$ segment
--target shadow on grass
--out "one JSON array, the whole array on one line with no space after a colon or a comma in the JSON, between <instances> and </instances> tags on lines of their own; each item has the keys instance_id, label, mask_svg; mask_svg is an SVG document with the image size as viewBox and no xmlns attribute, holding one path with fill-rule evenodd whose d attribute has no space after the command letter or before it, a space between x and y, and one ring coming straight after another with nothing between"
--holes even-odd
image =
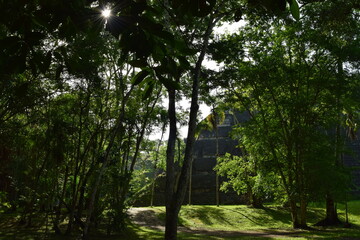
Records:
<instances>
[{"instance_id":1,"label":"shadow on grass","mask_svg":"<svg viewBox=\"0 0 360 240\"><path fill-rule=\"evenodd\" d=\"M308 231L301 234L301 236L305 237L309 239L324 239L331 240L335 239L350 240L355 240L360 239L360 229L358 226L354 226L351 228L333 227L319 228L316 230Z\"/></svg>"},{"instance_id":2,"label":"shadow on grass","mask_svg":"<svg viewBox=\"0 0 360 240\"><path fill-rule=\"evenodd\" d=\"M140 227L139 225L133 224L129 224L128 227L128 232L123 235L118 237L124 237L122 238L117 238L120 239L133 240L137 239L156 240L164 239L164 232L159 230L155 230L145 227ZM181 240L201 240L205 239L210 240L217 240L220 238L213 236L212 236L196 233L182 232L178 232L178 239Z\"/></svg>"},{"instance_id":3,"label":"shadow on grass","mask_svg":"<svg viewBox=\"0 0 360 240\"><path fill-rule=\"evenodd\" d=\"M163 239L164 235L163 236L163 232L147 228L143 227L139 227L141 226L135 224L129 223L127 227L127 230L122 234L118 236L119 238L117 239L127 239L131 240L140 239L150 239L152 240Z\"/></svg>"},{"instance_id":4,"label":"shadow on grass","mask_svg":"<svg viewBox=\"0 0 360 240\"><path fill-rule=\"evenodd\" d=\"M207 206L199 206L193 207L195 206L189 206L191 207L187 207L183 208L183 214L192 218L196 218L201 221L204 225L211 225L215 223L213 222L218 222L222 224L232 225L234 224L227 219L226 220L224 210L228 210L221 207L216 208Z\"/></svg>"},{"instance_id":5,"label":"shadow on grass","mask_svg":"<svg viewBox=\"0 0 360 240\"><path fill-rule=\"evenodd\" d=\"M268 207L263 209L266 215L268 215L270 218L266 220L265 221L263 224L267 225L274 221L280 222L284 224L288 224L291 225L292 222L290 212L285 208L278 208Z\"/></svg>"},{"instance_id":6,"label":"shadow on grass","mask_svg":"<svg viewBox=\"0 0 360 240\"><path fill-rule=\"evenodd\" d=\"M8 214L2 214L0 217L0 240L69 240L73 240L80 239L81 232L74 229L73 235L68 236L55 234L51 227L49 220L48 226L44 225L44 222L39 218L34 219L34 225L31 227L26 227L18 224L17 217L16 215ZM115 240L126 239L126 240L149 239L163 239L163 234L162 232L140 227L129 222L127 228L122 232L117 232L107 236L105 225L101 225L99 229L91 228L89 236L91 240L104 240L102 239Z\"/></svg>"},{"instance_id":7,"label":"shadow on grass","mask_svg":"<svg viewBox=\"0 0 360 240\"><path fill-rule=\"evenodd\" d=\"M34 224L29 227L19 224L18 219L18 214L1 214L0 221L0 240L9 240L13 239L20 240L26 240L49 239L64 239L64 237L59 236L55 235L51 229L50 222L47 222L47 225L44 217L40 214L33 219ZM67 238L70 239L72 238Z\"/></svg>"},{"instance_id":8,"label":"shadow on grass","mask_svg":"<svg viewBox=\"0 0 360 240\"><path fill-rule=\"evenodd\" d=\"M217 208L206 206L183 206L178 218L178 224L181 226L186 226L188 222L186 218L197 219L203 223L205 225L211 225L215 223L213 222L219 222L223 224L233 225L233 223L232 223L225 218L224 208L223 210L221 207ZM162 212L157 214L157 216L164 224L165 222L166 213ZM186 216L185 218L181 216Z\"/></svg>"},{"instance_id":9,"label":"shadow on grass","mask_svg":"<svg viewBox=\"0 0 360 240\"><path fill-rule=\"evenodd\" d=\"M261 224L256 220L258 219L254 218L251 216L244 214L243 211L240 211L244 209L233 209L225 208L226 211L230 211L240 215L247 219L253 223L257 225Z\"/></svg>"},{"instance_id":10,"label":"shadow on grass","mask_svg":"<svg viewBox=\"0 0 360 240\"><path fill-rule=\"evenodd\" d=\"M252 214L247 214L246 210L244 214L244 208L226 209L226 210L234 212L242 216L258 226L264 226L266 227L270 226L276 222L284 224L291 224L291 218L290 214L286 209L282 208L264 207L265 208L260 208L258 209L252 208L251 211Z\"/></svg>"}]
</instances>

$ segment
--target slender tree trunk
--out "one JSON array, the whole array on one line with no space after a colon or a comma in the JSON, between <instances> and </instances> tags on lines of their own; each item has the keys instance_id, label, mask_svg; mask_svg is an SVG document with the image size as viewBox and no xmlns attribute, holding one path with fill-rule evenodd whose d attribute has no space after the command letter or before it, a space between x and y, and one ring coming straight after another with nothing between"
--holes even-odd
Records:
<instances>
[{"instance_id":1,"label":"slender tree trunk","mask_svg":"<svg viewBox=\"0 0 360 240\"><path fill-rule=\"evenodd\" d=\"M254 208L264 208L263 203L261 198L256 195L256 194L251 191L250 202L251 206Z\"/></svg>"},{"instance_id":2,"label":"slender tree trunk","mask_svg":"<svg viewBox=\"0 0 360 240\"><path fill-rule=\"evenodd\" d=\"M105 158L103 163L100 169L99 173L95 182L93 190L90 196L90 201L88 207L87 217L84 226L83 232L82 239L87 239L88 237L88 233L90 225L91 219L94 209L95 205L96 197L98 193L98 189L102 180L102 178L104 174L105 173L109 163L109 158L110 152L113 146L116 136L120 130L122 126L122 124L123 114L121 114L115 127L112 133L111 138L109 141L109 144L107 148Z\"/></svg>"},{"instance_id":3,"label":"slender tree trunk","mask_svg":"<svg viewBox=\"0 0 360 240\"><path fill-rule=\"evenodd\" d=\"M191 161L190 171L189 184L188 199L188 205L191 205L192 203L192 169L193 161Z\"/></svg>"},{"instance_id":4,"label":"slender tree trunk","mask_svg":"<svg viewBox=\"0 0 360 240\"><path fill-rule=\"evenodd\" d=\"M336 98L336 109L338 114L337 117L337 124L335 128L335 165L338 167L342 167L341 156L340 148L342 144L341 139L341 128L340 124L341 120L340 103L340 90L341 86L340 84L343 73L342 61L338 60L338 74L337 81L338 79L338 84L337 88L338 90ZM326 196L326 218L315 224L319 226L335 225L339 224L341 222L338 217L334 199L332 195L329 190Z\"/></svg>"},{"instance_id":5,"label":"slender tree trunk","mask_svg":"<svg viewBox=\"0 0 360 240\"><path fill-rule=\"evenodd\" d=\"M329 193L326 198L326 219L330 222L337 223L339 222L337 213L334 199L333 198Z\"/></svg>"},{"instance_id":6,"label":"slender tree trunk","mask_svg":"<svg viewBox=\"0 0 360 240\"><path fill-rule=\"evenodd\" d=\"M174 187L174 185L173 153L175 146L176 136L175 134L171 135L172 132L171 121L175 119L174 117L170 118L170 135L168 145L167 160L167 174L170 174L166 182L166 212L165 235L166 240L177 240L177 217L184 199L188 185L193 151L193 146L195 141L195 137L197 117L199 107L198 103L199 87L199 82L202 63L204 59L210 36L216 23L212 15L207 29L204 35L204 39L201 51L195 66L193 80L192 88L190 112L187 137L183 164L181 170L180 177L177 186ZM170 110L175 112L175 107L170 105L170 96L169 98L169 116L170 114ZM170 145L174 143L174 146Z\"/></svg>"},{"instance_id":7,"label":"slender tree trunk","mask_svg":"<svg viewBox=\"0 0 360 240\"><path fill-rule=\"evenodd\" d=\"M349 222L348 211L348 205L347 194L345 197L345 223L344 227L349 227L351 226Z\"/></svg>"},{"instance_id":8,"label":"slender tree trunk","mask_svg":"<svg viewBox=\"0 0 360 240\"><path fill-rule=\"evenodd\" d=\"M219 156L219 147L218 132L218 128L217 124L218 118L216 113L215 115L216 127L215 131L216 129L216 165L217 163L217 159ZM215 170L216 178L216 204L218 208L219 206L219 201L220 203L219 196L219 176Z\"/></svg>"},{"instance_id":9,"label":"slender tree trunk","mask_svg":"<svg viewBox=\"0 0 360 240\"><path fill-rule=\"evenodd\" d=\"M300 227L303 228L307 228L307 222L306 217L307 209L307 205L305 196L301 196L300 203Z\"/></svg>"},{"instance_id":10,"label":"slender tree trunk","mask_svg":"<svg viewBox=\"0 0 360 240\"><path fill-rule=\"evenodd\" d=\"M166 125L164 122L162 129L161 137L158 144L156 152L154 167L154 177L151 189L151 193L150 206L153 207L154 201L154 194L156 182L157 176L157 166L159 153L161 144L162 144L163 137L165 130Z\"/></svg>"},{"instance_id":11,"label":"slender tree trunk","mask_svg":"<svg viewBox=\"0 0 360 240\"><path fill-rule=\"evenodd\" d=\"M119 116L113 129L110 134L110 137L108 145L106 149L106 153L104 159L104 161L100 169L94 185L92 193L90 194L90 198L88 208L86 222L85 220L84 227L82 237L82 239L87 239L92 215L94 210L96 198L97 194L98 196L98 191L102 178L106 171L109 163L109 156L115 142L116 137L118 136L120 132L123 128L123 122L125 111L125 106L134 88L134 85L131 85L131 87L124 97L121 105L121 109L119 115ZM121 134L120 137L122 137Z\"/></svg>"},{"instance_id":12,"label":"slender tree trunk","mask_svg":"<svg viewBox=\"0 0 360 240\"><path fill-rule=\"evenodd\" d=\"M78 137L76 143L76 153L74 166L74 170L72 188L72 196L71 207L69 215L69 219L67 228L66 233L66 235L70 235L73 229L75 214L76 216L75 210L77 207L79 190L78 187L78 181L79 172L81 168L81 151L82 147L83 131L84 120L83 119L85 109L87 106L89 102L90 94L87 94L85 106L82 106L81 101L81 96L82 92L80 92L79 95L80 113L79 111L78 133Z\"/></svg>"},{"instance_id":13,"label":"slender tree trunk","mask_svg":"<svg viewBox=\"0 0 360 240\"><path fill-rule=\"evenodd\" d=\"M290 207L292 219L293 228L299 228L298 209L297 211L296 201L294 199L290 199Z\"/></svg>"},{"instance_id":14,"label":"slender tree trunk","mask_svg":"<svg viewBox=\"0 0 360 240\"><path fill-rule=\"evenodd\" d=\"M153 182L151 188L151 192L150 203L150 207L153 207L154 203L154 194L156 182L157 176L157 175L155 171ZM156 169L154 170L156 171Z\"/></svg>"},{"instance_id":15,"label":"slender tree trunk","mask_svg":"<svg viewBox=\"0 0 360 240\"><path fill-rule=\"evenodd\" d=\"M341 222L338 217L337 212L335 201L330 193L329 192L326 196L326 215L325 219L322 220L317 223L316 222L316 226L326 226L337 225L341 223Z\"/></svg>"},{"instance_id":16,"label":"slender tree trunk","mask_svg":"<svg viewBox=\"0 0 360 240\"><path fill-rule=\"evenodd\" d=\"M340 94L341 84L343 76L343 70L342 61L339 59L337 64L338 68L338 74L337 79L338 81L336 101L336 109L338 113L337 120L337 125L335 129L335 165L338 167L342 167L341 158L340 146L342 145L341 140L341 133L340 129L341 129L340 123L341 119L340 104ZM316 225L322 226L331 225L336 225L340 223L342 223L341 222L338 217L334 199L331 193L329 191L326 196L326 218L323 220L317 223Z\"/></svg>"},{"instance_id":17,"label":"slender tree trunk","mask_svg":"<svg viewBox=\"0 0 360 240\"><path fill-rule=\"evenodd\" d=\"M61 231L59 227L59 223L61 214L62 204L64 200L66 189L66 187L68 179L68 174L69 168L67 164L65 171L64 180L64 181L61 195L59 201L59 203L56 210L56 215L54 220L53 223L54 230L56 234L61 234Z\"/></svg>"},{"instance_id":18,"label":"slender tree trunk","mask_svg":"<svg viewBox=\"0 0 360 240\"><path fill-rule=\"evenodd\" d=\"M76 215L76 222L82 227L83 227L83 223L81 220L83 213L83 212L85 205L85 193L86 187L88 184L88 180L91 172L89 171L85 174L86 173L82 174L85 175L81 184L79 195L78 205L77 203L78 209Z\"/></svg>"},{"instance_id":19,"label":"slender tree trunk","mask_svg":"<svg viewBox=\"0 0 360 240\"><path fill-rule=\"evenodd\" d=\"M168 92L169 96L169 104L168 111L170 126L169 136L167 148L166 169L166 214L165 235L165 239L169 240L176 239L177 225L177 215L178 213L173 203L177 199L173 200L175 182L174 161L175 155L176 133L176 119L175 96L175 90L171 88Z\"/></svg>"}]
</instances>

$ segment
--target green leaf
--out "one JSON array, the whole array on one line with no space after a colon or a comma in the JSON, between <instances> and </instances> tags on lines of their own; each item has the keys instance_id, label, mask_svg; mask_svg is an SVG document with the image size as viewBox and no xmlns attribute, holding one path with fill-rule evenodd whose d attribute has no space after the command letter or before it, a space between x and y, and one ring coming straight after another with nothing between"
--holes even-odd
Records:
<instances>
[{"instance_id":1,"label":"green leaf","mask_svg":"<svg viewBox=\"0 0 360 240\"><path fill-rule=\"evenodd\" d=\"M107 19L106 30L110 32L115 38L119 38L120 34L124 33L123 32L132 28L136 21L134 20L136 19L130 16L112 16Z\"/></svg>"},{"instance_id":2,"label":"green leaf","mask_svg":"<svg viewBox=\"0 0 360 240\"><path fill-rule=\"evenodd\" d=\"M162 46L159 46L159 44L155 44L157 45L154 45L153 52L153 57L155 61L162 61L164 58L166 54L165 55L165 50L162 49Z\"/></svg>"},{"instance_id":3,"label":"green leaf","mask_svg":"<svg viewBox=\"0 0 360 240\"><path fill-rule=\"evenodd\" d=\"M26 42L30 45L32 46L37 45L39 45L40 44L42 39L45 38L45 34L38 32L29 32L31 33L26 33L24 37Z\"/></svg>"},{"instance_id":4,"label":"green leaf","mask_svg":"<svg viewBox=\"0 0 360 240\"><path fill-rule=\"evenodd\" d=\"M59 65L56 70L55 79L58 80L59 80L62 72L64 68L64 66L63 65Z\"/></svg>"},{"instance_id":5,"label":"green leaf","mask_svg":"<svg viewBox=\"0 0 360 240\"><path fill-rule=\"evenodd\" d=\"M164 59L161 63L162 65L166 67L168 72L172 74L173 76L177 75L178 71L176 62L171 58L168 58Z\"/></svg>"},{"instance_id":6,"label":"green leaf","mask_svg":"<svg viewBox=\"0 0 360 240\"><path fill-rule=\"evenodd\" d=\"M293 17L297 20L301 19L300 18L300 11L299 6L296 0L291 0L290 6L290 10Z\"/></svg>"},{"instance_id":7,"label":"green leaf","mask_svg":"<svg viewBox=\"0 0 360 240\"><path fill-rule=\"evenodd\" d=\"M51 63L52 57L52 52L50 51L48 52L47 53L44 59L43 65L43 69L42 69L44 73L49 69Z\"/></svg>"},{"instance_id":8,"label":"green leaf","mask_svg":"<svg viewBox=\"0 0 360 240\"><path fill-rule=\"evenodd\" d=\"M141 83L144 79L145 77L149 75L149 71L147 70L143 70L141 71L135 75L131 81L133 85L137 85Z\"/></svg>"},{"instance_id":9,"label":"green leaf","mask_svg":"<svg viewBox=\"0 0 360 240\"><path fill-rule=\"evenodd\" d=\"M154 88L154 81L148 81L150 82L146 85L143 97L143 100L145 100L149 98Z\"/></svg>"},{"instance_id":10,"label":"green leaf","mask_svg":"<svg viewBox=\"0 0 360 240\"><path fill-rule=\"evenodd\" d=\"M139 23L142 28L143 29L150 33L157 35L159 32L163 31L163 25L159 24L160 23L155 23L155 22L148 18L140 18L139 21Z\"/></svg>"},{"instance_id":11,"label":"green leaf","mask_svg":"<svg viewBox=\"0 0 360 240\"><path fill-rule=\"evenodd\" d=\"M141 68L143 68L147 66L147 64L145 60L141 59L135 59L137 60L133 60L129 61L129 64L134 67Z\"/></svg>"},{"instance_id":12,"label":"green leaf","mask_svg":"<svg viewBox=\"0 0 360 240\"><path fill-rule=\"evenodd\" d=\"M165 40L165 41L172 42L173 42L175 38L174 37L170 32L163 30L162 31L158 31L155 35L156 35L161 38Z\"/></svg>"},{"instance_id":13,"label":"green leaf","mask_svg":"<svg viewBox=\"0 0 360 240\"><path fill-rule=\"evenodd\" d=\"M237 10L236 11L234 15L234 18L235 22L239 22L242 18L243 13L241 8L240 8Z\"/></svg>"},{"instance_id":14,"label":"green leaf","mask_svg":"<svg viewBox=\"0 0 360 240\"><path fill-rule=\"evenodd\" d=\"M63 61L63 57L62 56L59 52L55 51L54 50L53 54L56 60L59 61Z\"/></svg>"},{"instance_id":15,"label":"green leaf","mask_svg":"<svg viewBox=\"0 0 360 240\"><path fill-rule=\"evenodd\" d=\"M188 47L184 41L180 39L175 39L174 44L174 46L177 50L178 51L182 53L182 54L189 55L193 55L197 53L198 51L198 50L190 48L191 47Z\"/></svg>"},{"instance_id":16,"label":"green leaf","mask_svg":"<svg viewBox=\"0 0 360 240\"><path fill-rule=\"evenodd\" d=\"M167 89L171 89L180 90L181 88L180 84L177 82L171 80L167 78L160 76L159 75L159 80Z\"/></svg>"},{"instance_id":17,"label":"green leaf","mask_svg":"<svg viewBox=\"0 0 360 240\"><path fill-rule=\"evenodd\" d=\"M179 56L178 58L180 65L181 68L185 70L189 69L191 65L190 64L188 60L187 61L186 57L182 56Z\"/></svg>"}]
</instances>

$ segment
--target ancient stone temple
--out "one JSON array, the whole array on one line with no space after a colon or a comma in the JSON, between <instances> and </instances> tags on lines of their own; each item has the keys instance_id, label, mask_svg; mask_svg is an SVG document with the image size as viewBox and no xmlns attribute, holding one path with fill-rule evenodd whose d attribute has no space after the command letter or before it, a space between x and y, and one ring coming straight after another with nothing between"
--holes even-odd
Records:
<instances>
[{"instance_id":1,"label":"ancient stone temple","mask_svg":"<svg viewBox=\"0 0 360 240\"><path fill-rule=\"evenodd\" d=\"M216 155L221 156L227 153L235 155L241 155L241 150L237 147L238 143L229 136L232 128L235 124L247 121L250 116L246 113L240 113L232 114L226 113L224 122L218 126L218 134L214 131L203 130L200 134L194 146L193 159L193 163L191 171L191 179L188 188L187 195L184 200L183 204L206 205L216 205L216 172L213 170L216 164ZM348 140L346 144L348 153L342 156L342 163L350 170L353 184L352 191L352 197L360 198L360 133L358 133L356 139ZM226 204L242 204L246 203L246 199L231 191L227 192L219 191L219 203L223 205ZM165 178L163 177L158 179L154 199L154 205L165 205ZM147 200L137 205L148 205L150 201ZM219 178L220 185L224 179ZM218 145L218 155L217 152L217 143ZM345 134L344 129L342 134Z\"/></svg>"},{"instance_id":2,"label":"ancient stone temple","mask_svg":"<svg viewBox=\"0 0 360 240\"><path fill-rule=\"evenodd\" d=\"M247 114L237 114L233 115L226 112L225 119L218 127L218 134L214 131L209 131L205 130L201 132L199 137L194 146L192 171L191 176L191 183L189 187L190 198L184 200L193 204L216 204L216 172L213 170L216 164L216 157L225 155L225 153L229 153L233 155L241 155L240 149L237 147L238 142L230 138L230 132L232 128L236 123L248 120ZM234 192L227 192L219 191L219 204L237 204L244 203L244 200ZM220 186L223 179L220 177ZM218 146L218 154L217 151L217 144Z\"/></svg>"},{"instance_id":3,"label":"ancient stone temple","mask_svg":"<svg viewBox=\"0 0 360 240\"><path fill-rule=\"evenodd\" d=\"M346 142L346 146L349 153L344 155L342 159L344 166L345 166L350 170L351 174L351 180L353 184L351 193L351 197L359 199L360 197L360 132L358 132L355 139L349 140L349 138Z\"/></svg>"},{"instance_id":4,"label":"ancient stone temple","mask_svg":"<svg viewBox=\"0 0 360 240\"><path fill-rule=\"evenodd\" d=\"M231 139L230 132L233 125L239 122L245 121L249 118L247 114L232 114L226 113L224 121L218 125L218 134L214 131L203 130L200 134L194 146L193 159L193 163L191 173L191 179L188 187L187 196L185 197L184 204L188 204L188 203L201 205L212 204L216 204L216 172L213 170L216 164L217 146L218 143L218 156L223 156L226 152L235 155L240 155L240 149L236 147L238 144L236 140ZM227 192L219 191L219 204L245 204L244 198L231 191ZM154 205L165 205L165 179L160 178L157 183L156 192L154 199ZM220 176L219 181L221 185L222 179Z\"/></svg>"}]
</instances>

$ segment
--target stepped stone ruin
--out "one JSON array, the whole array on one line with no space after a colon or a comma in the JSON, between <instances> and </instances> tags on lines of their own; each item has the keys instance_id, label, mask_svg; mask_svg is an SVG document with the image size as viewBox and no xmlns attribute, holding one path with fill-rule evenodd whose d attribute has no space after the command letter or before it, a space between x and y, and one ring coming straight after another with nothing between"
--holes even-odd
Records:
<instances>
[{"instance_id":1,"label":"stepped stone ruin","mask_svg":"<svg viewBox=\"0 0 360 240\"><path fill-rule=\"evenodd\" d=\"M218 142L218 156L225 155L226 152L235 155L240 155L241 153L239 148L237 148L238 142L230 138L229 134L232 128L236 123L248 120L248 114L232 114L226 113L224 121L218 125L218 135L216 138L216 132L214 131L203 130L200 134L194 146L192 170L191 171L191 179L185 199L184 204L192 203L193 204L211 205L216 204L216 172L213 170L216 164L216 156L217 140ZM219 190L219 200L220 204L244 204L245 200L243 196L238 195L232 191L224 192ZM158 180L154 198L154 205L165 205L165 180L163 178ZM220 176L220 185L223 179Z\"/></svg>"},{"instance_id":2,"label":"stepped stone ruin","mask_svg":"<svg viewBox=\"0 0 360 240\"><path fill-rule=\"evenodd\" d=\"M357 131L356 138L357 139L350 140L348 139L346 143L346 147L349 152L349 153L344 155L342 159L343 161L344 166L348 167L350 169L353 187L352 185L352 197L359 199L360 197L360 133L358 132Z\"/></svg>"},{"instance_id":3,"label":"stepped stone ruin","mask_svg":"<svg viewBox=\"0 0 360 240\"><path fill-rule=\"evenodd\" d=\"M237 114L233 115L226 112L225 119L222 123L218 125L218 136L216 136L216 131L211 131L205 130L201 132L199 137L194 146L193 158L191 189L191 204L216 204L216 172L213 170L216 164L217 150L217 143L218 145L218 156L222 156L228 153L235 155L241 155L241 151L237 146L239 142L230 138L229 134L232 128L236 123L245 121L249 118L247 114ZM245 203L245 199L232 191L227 192L219 191L219 200L220 204L236 204ZM219 178L220 186L223 179Z\"/></svg>"},{"instance_id":4,"label":"stepped stone ruin","mask_svg":"<svg viewBox=\"0 0 360 240\"><path fill-rule=\"evenodd\" d=\"M212 205L216 204L216 172L213 170L216 164L216 158L217 140L218 142L218 155L222 156L228 153L235 155L241 155L241 150L237 147L238 143L229 136L232 128L235 124L247 121L250 116L246 113L240 113L232 114L226 113L224 122L218 126L218 137L214 131L203 130L194 145L193 159L193 163L191 171L191 180L188 189L187 196L185 197L184 204L204 205ZM350 168L353 185L352 195L355 197L360 197L360 133L356 139L347 141L346 145L350 153L343 156L342 160L345 166ZM237 195L234 191L223 192L219 191L219 200L220 204L242 204L246 203L246 197ZM158 178L154 198L154 205L165 205L165 178ZM146 203L137 203L140 205L147 205L150 201L146 199ZM224 179L220 178L220 184Z\"/></svg>"}]
</instances>

